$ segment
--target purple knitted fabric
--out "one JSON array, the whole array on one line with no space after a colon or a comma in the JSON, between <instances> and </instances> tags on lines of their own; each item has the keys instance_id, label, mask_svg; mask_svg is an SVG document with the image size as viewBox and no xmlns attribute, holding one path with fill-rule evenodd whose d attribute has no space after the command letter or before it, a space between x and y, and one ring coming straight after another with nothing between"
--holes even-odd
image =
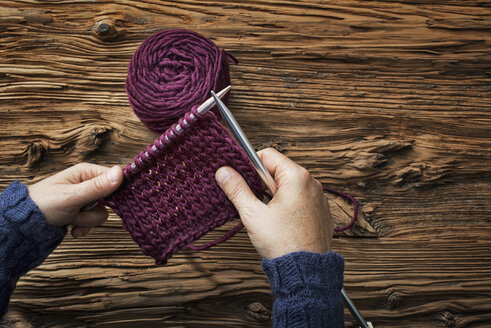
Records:
<instances>
[{"instance_id":1,"label":"purple knitted fabric","mask_svg":"<svg viewBox=\"0 0 491 328\"><path fill-rule=\"evenodd\" d=\"M129 101L135 113L149 129L159 134L163 132L186 113L190 111L193 106L201 104L209 97L212 90L218 92L230 84L228 62L237 63L236 59L225 51L220 49L210 40L193 31L183 30L170 30L155 33L146 39L139 47L133 56L129 65L126 86ZM226 95L224 101L226 102L228 96Z\"/></svg>"},{"instance_id":2,"label":"purple knitted fabric","mask_svg":"<svg viewBox=\"0 0 491 328\"><path fill-rule=\"evenodd\" d=\"M240 172L256 195L261 199L263 193L260 179L246 155L220 123L211 111L200 117L195 107L179 121L180 130L176 129L176 123L143 152L135 158L134 165L129 164L124 170L125 179L122 186L105 200L105 204L109 206L121 217L124 227L141 248L144 254L153 257L158 265L165 264L167 260L181 248L188 246L193 249L204 249L227 239L241 228L240 224L219 240L197 247L189 245L211 230L237 217L235 208L215 181L215 173L221 166L229 166Z\"/></svg>"},{"instance_id":3,"label":"purple knitted fabric","mask_svg":"<svg viewBox=\"0 0 491 328\"><path fill-rule=\"evenodd\" d=\"M217 47L214 43L195 32L184 30L173 30L154 33L143 42L133 56L129 65L126 86L129 101L135 113L150 130L163 134L137 156L124 170L125 178L121 188L102 201L121 217L124 227L141 248L144 254L151 256L156 260L156 264L163 264L181 248L204 249L223 241L230 237L243 227L241 223L219 239L198 247L191 244L209 231L237 217L238 213L215 181L215 173L221 166L231 166L241 174L258 197L262 197L261 180L246 155L227 131L219 122L216 114L210 111L204 115L197 113L196 106L208 99L211 90L218 91L230 84L228 61L236 63L235 58Z\"/></svg>"},{"instance_id":4,"label":"purple knitted fabric","mask_svg":"<svg viewBox=\"0 0 491 328\"><path fill-rule=\"evenodd\" d=\"M205 249L229 238L242 228L241 223L219 239L201 246L194 246L190 244L215 228L237 217L238 213L216 182L215 173L221 166L231 166L242 175L258 198L264 197L260 178L242 149L219 122L216 113L210 111L203 116L198 113L195 107L207 99L211 90L218 91L230 84L228 61L236 62L235 58L218 48L213 42L194 32L183 30L157 32L145 40L135 53L129 65L126 87L130 103L135 113L149 129L162 134L133 160L124 170L125 179L122 185L115 193L104 199L103 203L109 206L121 217L124 227L146 255L153 257L158 265L165 264L170 257L184 247L195 249ZM353 225L356 215L349 226Z\"/></svg>"}]
</instances>

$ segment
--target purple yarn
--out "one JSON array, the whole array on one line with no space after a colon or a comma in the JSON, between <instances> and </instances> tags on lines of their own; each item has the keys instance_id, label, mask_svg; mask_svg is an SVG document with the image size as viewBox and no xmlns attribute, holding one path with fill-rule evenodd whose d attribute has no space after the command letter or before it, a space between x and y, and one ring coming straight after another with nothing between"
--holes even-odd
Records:
<instances>
[{"instance_id":1,"label":"purple yarn","mask_svg":"<svg viewBox=\"0 0 491 328\"><path fill-rule=\"evenodd\" d=\"M331 192L329 193L335 194L351 201L353 205L353 216L350 222L344 226L340 227L335 227L334 230L336 232L341 232L346 230L352 227L356 221L357 220L358 210L358 201L352 196L336 190L328 187L327 186L323 186L324 191Z\"/></svg>"},{"instance_id":2,"label":"purple yarn","mask_svg":"<svg viewBox=\"0 0 491 328\"><path fill-rule=\"evenodd\" d=\"M170 30L155 33L149 37L142 43L133 56L128 68L128 75L126 81L126 89L129 101L135 113L144 124L151 130L160 134L164 132L194 106L202 103L208 98L212 90L217 91L221 90L230 84L228 63L237 63L236 59L225 51L220 49L210 40L195 32L186 30ZM227 102L227 96L223 100Z\"/></svg>"},{"instance_id":3,"label":"purple yarn","mask_svg":"<svg viewBox=\"0 0 491 328\"><path fill-rule=\"evenodd\" d=\"M133 56L129 65L126 86L129 101L135 113L150 130L162 134L135 158L134 163L128 164L124 170L125 180L117 191L104 199L103 203L109 206L121 217L124 227L146 255L152 256L158 265L165 264L170 257L184 247L196 250L202 250L227 240L243 227L242 222L217 240L199 246L191 244L210 231L239 216L235 208L215 181L215 173L221 166L231 166L242 175L257 197L264 196L260 178L245 153L219 121L219 113L210 111L203 116L197 112L196 107L207 99L211 90L218 91L230 84L228 62L238 63L236 59L196 32L184 30L173 30L155 33L143 42ZM347 226L334 230L343 231L354 225L359 206L353 197L326 187L326 191L351 199L354 205L354 217Z\"/></svg>"},{"instance_id":4,"label":"purple yarn","mask_svg":"<svg viewBox=\"0 0 491 328\"><path fill-rule=\"evenodd\" d=\"M243 150L218 120L215 114L210 111L203 115L199 114L194 105L193 109L168 129L134 159L134 168L130 163L124 170L125 180L118 190L103 200L104 204L110 206L121 219L124 227L146 255L153 257L158 265L165 264L170 257L184 247L199 250L205 249L224 241L231 237L243 227L241 223L217 240L198 246L191 244L210 231L238 217L238 212L215 181L215 173L221 166L230 166L242 175L257 197L261 197L263 193L260 178ZM179 131L176 127L177 123L182 127Z\"/></svg>"}]
</instances>

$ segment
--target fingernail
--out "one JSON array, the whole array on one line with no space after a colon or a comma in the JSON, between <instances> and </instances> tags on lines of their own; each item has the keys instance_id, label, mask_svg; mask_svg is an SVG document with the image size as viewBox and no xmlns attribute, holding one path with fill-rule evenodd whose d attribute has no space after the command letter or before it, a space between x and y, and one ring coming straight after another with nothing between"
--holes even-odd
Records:
<instances>
[{"instance_id":1,"label":"fingernail","mask_svg":"<svg viewBox=\"0 0 491 328\"><path fill-rule=\"evenodd\" d=\"M227 180L231 177L232 174L230 169L227 167L222 167L217 171L216 176L217 183L221 186L223 186Z\"/></svg>"},{"instance_id":2,"label":"fingernail","mask_svg":"<svg viewBox=\"0 0 491 328\"><path fill-rule=\"evenodd\" d=\"M120 170L118 166L113 166L108 172L108 177L111 182L114 183L118 182L119 173L119 169Z\"/></svg>"}]
</instances>

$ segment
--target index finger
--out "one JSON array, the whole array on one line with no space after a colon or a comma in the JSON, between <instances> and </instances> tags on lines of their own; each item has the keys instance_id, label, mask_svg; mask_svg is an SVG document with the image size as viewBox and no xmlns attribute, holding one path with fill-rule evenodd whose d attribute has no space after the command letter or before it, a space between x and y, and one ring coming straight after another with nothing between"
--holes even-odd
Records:
<instances>
[{"instance_id":1,"label":"index finger","mask_svg":"<svg viewBox=\"0 0 491 328\"><path fill-rule=\"evenodd\" d=\"M273 148L268 148L261 150L257 153L263 163L265 167L268 171L273 177L276 183L279 183L279 179L280 181L286 172L290 171L300 169L300 166L286 156L282 154Z\"/></svg>"},{"instance_id":2,"label":"index finger","mask_svg":"<svg viewBox=\"0 0 491 328\"><path fill-rule=\"evenodd\" d=\"M109 167L88 163L80 163L68 168L61 172L71 183L76 184L89 180L97 176L107 173L110 169Z\"/></svg>"}]
</instances>

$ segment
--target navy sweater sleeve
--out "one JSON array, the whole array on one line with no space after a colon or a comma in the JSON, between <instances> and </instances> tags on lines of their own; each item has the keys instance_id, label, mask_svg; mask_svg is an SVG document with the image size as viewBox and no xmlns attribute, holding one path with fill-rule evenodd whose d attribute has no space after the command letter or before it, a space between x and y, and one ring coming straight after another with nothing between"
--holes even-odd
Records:
<instances>
[{"instance_id":1,"label":"navy sweater sleeve","mask_svg":"<svg viewBox=\"0 0 491 328\"><path fill-rule=\"evenodd\" d=\"M275 301L273 307L273 327L277 328L282 327L314 327L319 328L326 327L333 328L344 327L343 306L341 295L343 283L344 260L342 256L333 252L318 254L306 252L295 252L272 260L263 259L262 266L269 279Z\"/></svg>"},{"instance_id":2,"label":"navy sweater sleeve","mask_svg":"<svg viewBox=\"0 0 491 328\"><path fill-rule=\"evenodd\" d=\"M47 223L42 213L29 196L27 187L18 181L14 181L0 196L0 319L5 313L12 293L19 278L30 270L41 264L46 258L62 241L66 233L66 228L52 226Z\"/></svg>"}]
</instances>

